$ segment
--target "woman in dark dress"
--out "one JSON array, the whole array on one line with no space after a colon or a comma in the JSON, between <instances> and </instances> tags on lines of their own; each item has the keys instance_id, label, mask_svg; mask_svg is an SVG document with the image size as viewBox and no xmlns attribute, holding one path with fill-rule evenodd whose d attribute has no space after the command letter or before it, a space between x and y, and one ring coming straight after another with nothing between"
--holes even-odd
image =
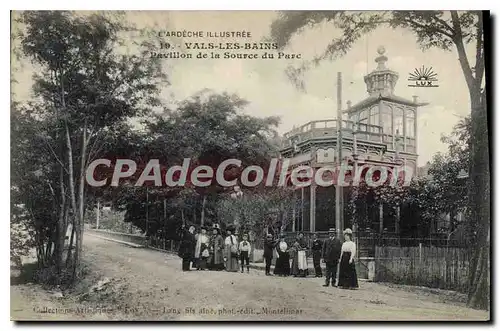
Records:
<instances>
[{"instance_id":1,"label":"woman in dark dress","mask_svg":"<svg viewBox=\"0 0 500 331\"><path fill-rule=\"evenodd\" d=\"M279 243L277 244L276 249L278 257L277 258L275 267L274 274L280 276L289 276L290 274L290 264L289 257L288 246L283 235L282 237L281 235Z\"/></svg>"},{"instance_id":2,"label":"woman in dark dress","mask_svg":"<svg viewBox=\"0 0 500 331\"><path fill-rule=\"evenodd\" d=\"M358 283L355 265L354 260L356 253L356 248L355 244L352 240L352 230L346 229L344 232L345 241L342 246L340 262L339 273L338 287L345 289L354 289L358 288Z\"/></svg>"},{"instance_id":3,"label":"woman in dark dress","mask_svg":"<svg viewBox=\"0 0 500 331\"><path fill-rule=\"evenodd\" d=\"M190 271L190 264L194 258L194 254L196 241L194 234L195 228L194 226L190 226L188 231L184 231L183 235L179 249L179 255L182 259L182 271Z\"/></svg>"},{"instance_id":4,"label":"woman in dark dress","mask_svg":"<svg viewBox=\"0 0 500 331\"><path fill-rule=\"evenodd\" d=\"M210 260L209 269L219 271L224 269L224 239L220 233L219 227L214 228L210 243L210 250L211 254L210 255L211 259Z\"/></svg>"},{"instance_id":5,"label":"woman in dark dress","mask_svg":"<svg viewBox=\"0 0 500 331\"><path fill-rule=\"evenodd\" d=\"M300 271L298 267L298 252L300 248L300 245L297 238L296 238L291 247L289 251L289 255L291 259L291 276L292 274L294 278L295 277L299 276L300 272Z\"/></svg>"}]
</instances>

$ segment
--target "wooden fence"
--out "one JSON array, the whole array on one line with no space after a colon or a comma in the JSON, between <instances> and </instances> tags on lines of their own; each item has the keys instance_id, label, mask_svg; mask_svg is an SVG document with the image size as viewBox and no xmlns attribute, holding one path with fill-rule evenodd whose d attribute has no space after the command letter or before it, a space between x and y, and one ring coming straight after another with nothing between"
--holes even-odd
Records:
<instances>
[{"instance_id":1,"label":"wooden fence","mask_svg":"<svg viewBox=\"0 0 500 331\"><path fill-rule=\"evenodd\" d=\"M167 239L160 235L153 235L149 237L148 236L147 241L146 247L169 252L174 252L174 253L178 251L180 243L179 241Z\"/></svg>"},{"instance_id":2,"label":"wooden fence","mask_svg":"<svg viewBox=\"0 0 500 331\"><path fill-rule=\"evenodd\" d=\"M97 229L91 229L89 228L84 231L87 233L105 237L118 240L132 243L140 245L146 245L146 237L143 235L132 234L105 230Z\"/></svg>"},{"instance_id":3,"label":"wooden fence","mask_svg":"<svg viewBox=\"0 0 500 331\"><path fill-rule=\"evenodd\" d=\"M410 285L414 285L445 289L466 292L468 285L468 270L470 255L470 251L464 248L440 247L426 247L421 245L416 247L394 247L388 246L384 247L378 246L375 249L375 281L396 283Z\"/></svg>"}]
</instances>

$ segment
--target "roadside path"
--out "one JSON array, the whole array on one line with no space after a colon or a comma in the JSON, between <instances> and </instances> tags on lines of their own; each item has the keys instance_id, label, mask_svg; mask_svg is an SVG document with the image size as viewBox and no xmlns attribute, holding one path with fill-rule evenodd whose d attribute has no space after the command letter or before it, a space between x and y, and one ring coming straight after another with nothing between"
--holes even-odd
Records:
<instances>
[{"instance_id":1,"label":"roadside path","mask_svg":"<svg viewBox=\"0 0 500 331\"><path fill-rule=\"evenodd\" d=\"M447 300L438 294L405 291L395 287L369 282L360 282L359 290L343 290L331 287L327 288L322 287L323 278L265 277L262 270L252 269L249 274L207 271L181 272L181 261L177 256L143 248L134 248L118 243L91 236L84 236L84 260L99 277L107 277L110 281L111 293L93 301L105 303L111 312L85 318L94 319L160 320L339 320L357 321L366 320L372 321L403 320L488 320L488 312L466 308L464 304Z\"/></svg>"}]
</instances>

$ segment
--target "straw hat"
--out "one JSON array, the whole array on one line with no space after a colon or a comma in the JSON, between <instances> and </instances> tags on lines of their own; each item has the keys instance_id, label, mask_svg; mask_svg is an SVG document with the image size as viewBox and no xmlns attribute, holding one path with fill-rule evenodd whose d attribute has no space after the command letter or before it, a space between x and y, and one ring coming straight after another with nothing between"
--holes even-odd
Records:
<instances>
[{"instance_id":1,"label":"straw hat","mask_svg":"<svg viewBox=\"0 0 500 331\"><path fill-rule=\"evenodd\" d=\"M353 233L352 230L350 228L346 228L343 232L345 234L353 235L351 234Z\"/></svg>"}]
</instances>

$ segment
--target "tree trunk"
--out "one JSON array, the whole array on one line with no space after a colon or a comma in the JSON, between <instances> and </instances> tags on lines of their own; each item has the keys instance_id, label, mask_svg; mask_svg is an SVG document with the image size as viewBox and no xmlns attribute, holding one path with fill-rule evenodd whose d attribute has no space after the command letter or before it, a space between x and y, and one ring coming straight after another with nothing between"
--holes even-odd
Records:
<instances>
[{"instance_id":1,"label":"tree trunk","mask_svg":"<svg viewBox=\"0 0 500 331\"><path fill-rule=\"evenodd\" d=\"M76 232L75 263L75 267L79 266L82 253L83 234L84 222L84 211L85 201L84 196L85 174L86 155L87 139L86 135L87 127L87 121L85 118L83 129L82 138L81 157L80 172L79 181L78 204L78 212L76 228Z\"/></svg>"},{"instance_id":2,"label":"tree trunk","mask_svg":"<svg viewBox=\"0 0 500 331\"><path fill-rule=\"evenodd\" d=\"M73 243L74 242L75 226L74 221L72 224L72 229L69 243L68 248L68 250L66 258L66 266L69 266L72 259L72 254L71 256Z\"/></svg>"},{"instance_id":3,"label":"tree trunk","mask_svg":"<svg viewBox=\"0 0 500 331\"><path fill-rule=\"evenodd\" d=\"M61 165L60 170L60 186L61 202L60 207L59 218L57 224L56 234L55 251L55 262L56 268L58 275L61 271L62 267L63 255L65 239L66 234L65 221L66 197L64 187L64 177L63 168Z\"/></svg>"},{"instance_id":4,"label":"tree trunk","mask_svg":"<svg viewBox=\"0 0 500 331\"><path fill-rule=\"evenodd\" d=\"M469 239L473 240L474 251L469 270L469 279L470 283L468 299L468 306L474 308L485 309L489 309L490 303L490 241L489 237L490 225L490 194L489 149L487 117L486 101L483 94L482 96L478 90L476 93L471 93L471 102L472 106L471 115L471 159L469 173L469 188L470 226L475 227L469 230Z\"/></svg>"},{"instance_id":5,"label":"tree trunk","mask_svg":"<svg viewBox=\"0 0 500 331\"><path fill-rule=\"evenodd\" d=\"M65 122L66 145L68 158L68 170L69 184L71 207L73 212L72 215L73 220L72 225L72 236L71 241L73 241L73 235L79 225L77 212L77 208L75 192L74 180L73 161L71 140L69 132L69 128L67 122ZM74 269L73 276L75 276L76 267L79 263L77 254L75 255L73 263ZM71 245L68 252L68 257L70 257Z\"/></svg>"},{"instance_id":6,"label":"tree trunk","mask_svg":"<svg viewBox=\"0 0 500 331\"><path fill-rule=\"evenodd\" d=\"M476 51L476 62L473 71L469 63L463 42L463 36L460 19L457 11L451 11L451 15L454 31L453 41L457 48L460 64L470 93L471 111L471 127L468 202L469 212L468 246L474 249L473 256L470 262L469 271L469 285L468 306L474 308L489 309L490 303L490 278L489 259L490 243L489 239L490 219L490 190L488 124L487 113L486 92L481 89L483 76L485 69L485 65L483 38L483 26L482 13L478 12Z\"/></svg>"},{"instance_id":7,"label":"tree trunk","mask_svg":"<svg viewBox=\"0 0 500 331\"><path fill-rule=\"evenodd\" d=\"M204 224L205 214L205 209L207 197L205 194L203 197L202 205L201 216L201 226L205 225Z\"/></svg>"}]
</instances>

